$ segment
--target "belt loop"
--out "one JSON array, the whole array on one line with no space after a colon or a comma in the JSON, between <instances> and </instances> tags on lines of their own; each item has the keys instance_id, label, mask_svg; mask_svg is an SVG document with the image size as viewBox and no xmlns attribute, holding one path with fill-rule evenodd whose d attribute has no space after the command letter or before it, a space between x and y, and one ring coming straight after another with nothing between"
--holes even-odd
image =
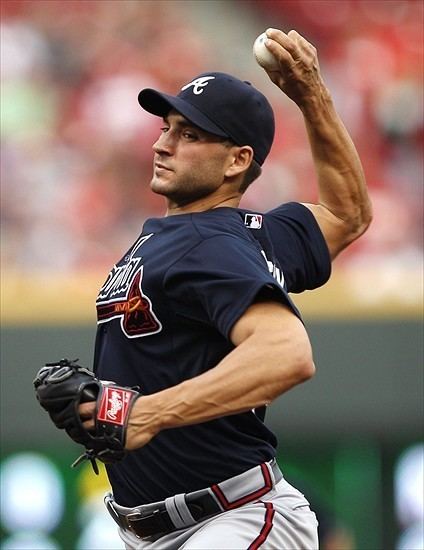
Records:
<instances>
[{"instance_id":1,"label":"belt loop","mask_svg":"<svg viewBox=\"0 0 424 550\"><path fill-rule=\"evenodd\" d=\"M179 494L174 497L177 510L179 513L186 526L194 525L196 522L195 518L193 517L189 508L188 508L184 494Z\"/></svg>"},{"instance_id":2,"label":"belt loop","mask_svg":"<svg viewBox=\"0 0 424 550\"><path fill-rule=\"evenodd\" d=\"M114 504L114 500L113 496L110 492L105 494L104 499L104 503L108 511L112 518L117 524L120 528L124 529L128 528L128 525L123 521L122 517L115 509L113 505Z\"/></svg>"},{"instance_id":3,"label":"belt loop","mask_svg":"<svg viewBox=\"0 0 424 550\"><path fill-rule=\"evenodd\" d=\"M165 506L168 513L170 517L176 528L180 528L187 527L196 523L195 519L192 515L186 503L185 496L184 494L179 494L172 497L168 497L165 501Z\"/></svg>"},{"instance_id":4,"label":"belt loop","mask_svg":"<svg viewBox=\"0 0 424 550\"><path fill-rule=\"evenodd\" d=\"M273 487L275 487L283 478L284 477L280 469L277 461L274 457L269 463L267 463L271 476L273 480Z\"/></svg>"},{"instance_id":5,"label":"belt loop","mask_svg":"<svg viewBox=\"0 0 424 550\"><path fill-rule=\"evenodd\" d=\"M276 459L273 459L269 462L265 463L270 475L272 483L272 487L274 488L276 484L276 481L273 469L273 467L276 461L274 460Z\"/></svg>"},{"instance_id":6,"label":"belt loop","mask_svg":"<svg viewBox=\"0 0 424 550\"><path fill-rule=\"evenodd\" d=\"M165 499L165 505L166 511L167 511L172 522L177 529L183 528L185 526L184 523L180 517L177 510L175 502L175 497L169 497Z\"/></svg>"}]
</instances>

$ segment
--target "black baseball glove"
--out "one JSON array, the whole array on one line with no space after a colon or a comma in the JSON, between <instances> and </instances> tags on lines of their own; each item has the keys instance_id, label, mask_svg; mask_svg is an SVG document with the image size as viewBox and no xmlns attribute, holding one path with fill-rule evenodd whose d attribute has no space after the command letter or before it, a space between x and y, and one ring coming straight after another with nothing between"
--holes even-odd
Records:
<instances>
[{"instance_id":1,"label":"black baseball glove","mask_svg":"<svg viewBox=\"0 0 424 550\"><path fill-rule=\"evenodd\" d=\"M86 448L85 452L76 460L72 466L76 466L85 459L91 460L94 471L98 473L96 458L106 463L116 462L122 460L126 453L125 449L126 429L129 415L135 401L140 395L136 388L129 388L116 385L112 382L101 381L95 377L94 373L79 365L76 360L71 361L63 359L58 362L47 364L39 370L34 381L36 396L40 404L49 414L55 425L60 429L64 429L73 440ZM79 404L88 401L96 401L95 426L90 432L84 427L78 411Z\"/></svg>"}]
</instances>

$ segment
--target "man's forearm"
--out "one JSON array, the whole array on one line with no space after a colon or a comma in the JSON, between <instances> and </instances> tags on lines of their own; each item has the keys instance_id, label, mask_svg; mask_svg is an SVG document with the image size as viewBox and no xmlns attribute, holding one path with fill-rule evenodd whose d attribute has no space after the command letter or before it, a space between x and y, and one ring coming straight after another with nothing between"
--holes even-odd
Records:
<instances>
[{"instance_id":1,"label":"man's forearm","mask_svg":"<svg viewBox=\"0 0 424 550\"><path fill-rule=\"evenodd\" d=\"M268 73L271 80L291 99L296 103L303 113L317 175L319 190L319 205L307 204L315 216L328 245L332 259L344 248L363 233L370 223L372 214L363 171L357 151L346 129L334 107L331 96L322 79L315 47L294 30L286 34L280 30L270 29L266 32L270 39L268 47L273 55L279 60L280 70Z\"/></svg>"},{"instance_id":2,"label":"man's forearm","mask_svg":"<svg viewBox=\"0 0 424 550\"><path fill-rule=\"evenodd\" d=\"M353 237L360 234L367 226L371 217L371 208L366 185L365 178L359 156L350 136L335 109L329 93L323 85L321 93L310 99L300 107L302 111L304 118L317 175L319 190L319 202L333 214L347 225Z\"/></svg>"},{"instance_id":3,"label":"man's forearm","mask_svg":"<svg viewBox=\"0 0 424 550\"><path fill-rule=\"evenodd\" d=\"M152 395L140 398L134 407L128 431L128 448L136 448L144 444L145 430L154 434L165 429L200 423L224 416L240 413L270 403L279 395L302 381L298 370L289 363L285 369L280 363L284 361L276 347L271 347L265 352L258 351L264 343L257 337L252 337L252 340L237 348L216 367L199 376Z\"/></svg>"},{"instance_id":4,"label":"man's forearm","mask_svg":"<svg viewBox=\"0 0 424 550\"><path fill-rule=\"evenodd\" d=\"M271 402L279 395L312 376L314 371L310 343L302 323L290 313L284 313L280 322L277 306L264 307L261 311L257 311L258 307L253 306L246 316L239 321L233 339L243 338L242 342L215 367L196 377L157 393L140 398L134 406L128 429L128 450L143 446L150 438L161 430L204 422L220 417L244 412ZM264 315L270 316L270 324L264 326ZM258 323L256 329L252 330L254 323Z\"/></svg>"}]
</instances>

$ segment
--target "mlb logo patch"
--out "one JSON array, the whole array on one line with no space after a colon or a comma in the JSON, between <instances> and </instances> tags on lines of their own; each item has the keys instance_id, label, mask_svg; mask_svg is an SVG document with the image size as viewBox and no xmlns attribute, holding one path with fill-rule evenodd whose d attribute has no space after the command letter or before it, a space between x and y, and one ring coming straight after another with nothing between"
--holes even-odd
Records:
<instances>
[{"instance_id":1,"label":"mlb logo patch","mask_svg":"<svg viewBox=\"0 0 424 550\"><path fill-rule=\"evenodd\" d=\"M245 226L251 229L260 229L262 226L262 220L263 218L261 214L245 214L245 217L244 222Z\"/></svg>"}]
</instances>

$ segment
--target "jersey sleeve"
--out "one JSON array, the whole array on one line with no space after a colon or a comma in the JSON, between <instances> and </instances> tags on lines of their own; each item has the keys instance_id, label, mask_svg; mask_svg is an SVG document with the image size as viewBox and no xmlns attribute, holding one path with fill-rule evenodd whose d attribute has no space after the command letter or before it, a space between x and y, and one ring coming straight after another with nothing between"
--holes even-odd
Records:
<instances>
[{"instance_id":1,"label":"jersey sleeve","mask_svg":"<svg viewBox=\"0 0 424 550\"><path fill-rule=\"evenodd\" d=\"M266 215L268 229L274 248L274 254L281 264L285 278L288 292L298 293L320 287L329 279L331 272L331 260L326 242L314 216L308 208L299 203L291 202L269 211Z\"/></svg>"},{"instance_id":2,"label":"jersey sleeve","mask_svg":"<svg viewBox=\"0 0 424 550\"><path fill-rule=\"evenodd\" d=\"M176 304L179 314L214 327L227 338L234 324L256 299L271 299L285 304L299 317L299 313L285 290L277 282L269 272L265 261L259 250L248 241L227 235L218 235L201 241L169 268L165 276L164 285L166 293Z\"/></svg>"}]
</instances>

